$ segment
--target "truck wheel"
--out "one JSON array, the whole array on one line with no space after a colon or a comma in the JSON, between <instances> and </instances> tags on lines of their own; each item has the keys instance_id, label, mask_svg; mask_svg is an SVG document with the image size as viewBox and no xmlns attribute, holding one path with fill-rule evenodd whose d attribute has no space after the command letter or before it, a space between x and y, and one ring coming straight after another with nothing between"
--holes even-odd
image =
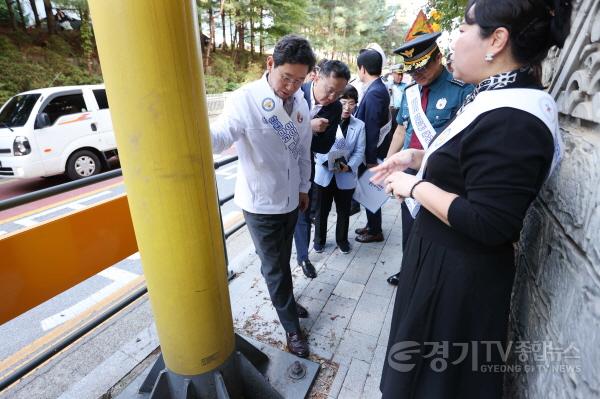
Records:
<instances>
[{"instance_id":1,"label":"truck wheel","mask_svg":"<svg viewBox=\"0 0 600 399\"><path fill-rule=\"evenodd\" d=\"M98 157L93 152L86 150L80 150L71 155L67 163L66 171L68 176L71 180L75 180L101 173L102 166Z\"/></svg>"}]
</instances>

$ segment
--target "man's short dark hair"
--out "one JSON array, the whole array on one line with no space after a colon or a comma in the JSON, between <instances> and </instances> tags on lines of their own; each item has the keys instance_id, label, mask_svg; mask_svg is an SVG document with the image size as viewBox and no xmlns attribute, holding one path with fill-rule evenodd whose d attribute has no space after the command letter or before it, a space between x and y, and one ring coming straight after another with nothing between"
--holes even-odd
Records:
<instances>
[{"instance_id":1,"label":"man's short dark hair","mask_svg":"<svg viewBox=\"0 0 600 399\"><path fill-rule=\"evenodd\" d=\"M381 56L377 50L371 49L362 49L357 58L357 62L358 68L364 67L369 75L376 76L380 76L382 71L382 65L383 61Z\"/></svg>"},{"instance_id":2,"label":"man's short dark hair","mask_svg":"<svg viewBox=\"0 0 600 399\"><path fill-rule=\"evenodd\" d=\"M309 42L305 38L295 35L286 35L279 40L276 44L273 52L274 66L277 67L286 64L297 64L306 65L310 72L315 66L316 62L316 58L311 47Z\"/></svg>"},{"instance_id":3,"label":"man's short dark hair","mask_svg":"<svg viewBox=\"0 0 600 399\"><path fill-rule=\"evenodd\" d=\"M344 90L344 91L340 99L353 99L357 104L358 102L358 92L356 88L352 85L348 84Z\"/></svg>"},{"instance_id":4,"label":"man's short dark hair","mask_svg":"<svg viewBox=\"0 0 600 399\"><path fill-rule=\"evenodd\" d=\"M351 74L349 69L347 65L341 61L335 60L328 60L319 64L319 75L325 77L342 78L346 80L346 81L350 80Z\"/></svg>"}]
</instances>

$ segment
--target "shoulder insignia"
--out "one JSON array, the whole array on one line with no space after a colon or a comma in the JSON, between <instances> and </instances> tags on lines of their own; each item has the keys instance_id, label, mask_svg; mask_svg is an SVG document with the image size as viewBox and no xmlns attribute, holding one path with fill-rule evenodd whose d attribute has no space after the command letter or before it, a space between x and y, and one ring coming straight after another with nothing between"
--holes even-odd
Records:
<instances>
[{"instance_id":1,"label":"shoulder insignia","mask_svg":"<svg viewBox=\"0 0 600 399\"><path fill-rule=\"evenodd\" d=\"M451 80L450 78L450 82L455 84L461 87L465 86L465 82L452 78Z\"/></svg>"}]
</instances>

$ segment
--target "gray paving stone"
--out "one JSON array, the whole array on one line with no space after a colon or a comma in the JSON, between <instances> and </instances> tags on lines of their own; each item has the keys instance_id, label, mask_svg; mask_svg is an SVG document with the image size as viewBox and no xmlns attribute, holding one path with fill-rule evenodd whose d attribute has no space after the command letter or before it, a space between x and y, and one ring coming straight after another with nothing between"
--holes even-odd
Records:
<instances>
[{"instance_id":1,"label":"gray paving stone","mask_svg":"<svg viewBox=\"0 0 600 399\"><path fill-rule=\"evenodd\" d=\"M394 289L388 307L386 317L384 321L378 341L378 345L387 346L391 327L391 322L393 313L393 309L395 301L395 297L396 289Z\"/></svg>"},{"instance_id":2,"label":"gray paving stone","mask_svg":"<svg viewBox=\"0 0 600 399\"><path fill-rule=\"evenodd\" d=\"M343 280L359 284L366 284L375 266L375 262L377 261L377 257L373 256L371 260L368 260L364 258L355 257L348 267L343 275Z\"/></svg>"},{"instance_id":3,"label":"gray paving stone","mask_svg":"<svg viewBox=\"0 0 600 399\"><path fill-rule=\"evenodd\" d=\"M342 339L334 354L333 360L338 362L341 364L348 364L350 360L357 359L370 363L373 357L377 344L377 338L369 335L347 329Z\"/></svg>"},{"instance_id":4,"label":"gray paving stone","mask_svg":"<svg viewBox=\"0 0 600 399\"><path fill-rule=\"evenodd\" d=\"M327 301L334 289L336 285L326 284L313 280L308 285L304 291L302 292L302 296L305 296L324 301Z\"/></svg>"},{"instance_id":5,"label":"gray paving stone","mask_svg":"<svg viewBox=\"0 0 600 399\"><path fill-rule=\"evenodd\" d=\"M310 353L318 356L324 359L330 360L333 358L333 354L339 342L334 342L329 338L314 332L308 333L307 339L310 349Z\"/></svg>"},{"instance_id":6,"label":"gray paving stone","mask_svg":"<svg viewBox=\"0 0 600 399\"><path fill-rule=\"evenodd\" d=\"M349 264L354 258L356 254L352 252L346 255L336 251L330 257L325 260L326 267L330 269L337 270L343 272L346 270Z\"/></svg>"},{"instance_id":7,"label":"gray paving stone","mask_svg":"<svg viewBox=\"0 0 600 399\"><path fill-rule=\"evenodd\" d=\"M366 381L370 365L369 363L355 358L353 358L349 367L349 369L343 384L342 389L346 388L347 389L357 394L362 393L365 382Z\"/></svg>"},{"instance_id":8,"label":"gray paving stone","mask_svg":"<svg viewBox=\"0 0 600 399\"><path fill-rule=\"evenodd\" d=\"M322 311L334 315L341 315L345 316L350 319L356 307L358 301L354 299L347 298L335 295L332 295L328 301Z\"/></svg>"},{"instance_id":9,"label":"gray paving stone","mask_svg":"<svg viewBox=\"0 0 600 399\"><path fill-rule=\"evenodd\" d=\"M339 296L346 298L357 300L359 299L364 289L364 285L350 282L342 279L338 283L334 290L333 289L333 294Z\"/></svg>"},{"instance_id":10,"label":"gray paving stone","mask_svg":"<svg viewBox=\"0 0 600 399\"><path fill-rule=\"evenodd\" d=\"M343 387L340 392L338 397L336 398L343 399L360 399L360 394L351 390L347 388Z\"/></svg>"},{"instance_id":11,"label":"gray paving stone","mask_svg":"<svg viewBox=\"0 0 600 399\"><path fill-rule=\"evenodd\" d=\"M361 399L379 399L383 396L382 395L380 391L379 386L370 385L366 383L364 387L364 389L360 396Z\"/></svg>"},{"instance_id":12,"label":"gray paving stone","mask_svg":"<svg viewBox=\"0 0 600 399\"><path fill-rule=\"evenodd\" d=\"M386 315L387 308L390 301L389 298L367 293L363 293L358 303L349 325L348 328L352 330L370 335L378 338L380 334Z\"/></svg>"},{"instance_id":13,"label":"gray paving stone","mask_svg":"<svg viewBox=\"0 0 600 399\"><path fill-rule=\"evenodd\" d=\"M363 393L363 397L368 398L381 396L379 390L379 386L381 378L384 362L385 361L386 347L378 345L375 351L373 359L370 364L370 366L367 378L365 382Z\"/></svg>"},{"instance_id":14,"label":"gray paving stone","mask_svg":"<svg viewBox=\"0 0 600 399\"><path fill-rule=\"evenodd\" d=\"M393 273L388 272L382 264L376 265L367 282L363 295L366 293L372 294L384 297L389 299L394 291L394 286L387 282L387 278L391 276Z\"/></svg>"},{"instance_id":15,"label":"gray paving stone","mask_svg":"<svg viewBox=\"0 0 600 399\"><path fill-rule=\"evenodd\" d=\"M297 302L306 308L309 314L309 317L305 319L300 319L300 323L302 328L306 331L310 331L312 327L316 321L326 303L325 301L312 298L305 296L301 296L296 298Z\"/></svg>"},{"instance_id":16,"label":"gray paving stone","mask_svg":"<svg viewBox=\"0 0 600 399\"><path fill-rule=\"evenodd\" d=\"M341 278L343 274L342 272L338 270L332 269L326 266L324 266L318 273L318 275L315 280L322 283L334 285L335 286Z\"/></svg>"},{"instance_id":17,"label":"gray paving stone","mask_svg":"<svg viewBox=\"0 0 600 399\"><path fill-rule=\"evenodd\" d=\"M327 338L330 346L336 348L341 341L342 338L350 321L350 315L337 314L333 314L323 311L319 316L313 325L311 330L311 334L316 333Z\"/></svg>"},{"instance_id":18,"label":"gray paving stone","mask_svg":"<svg viewBox=\"0 0 600 399\"><path fill-rule=\"evenodd\" d=\"M341 390L348 371L349 367L345 365L339 365L338 370L330 388L329 397L337 398Z\"/></svg>"}]
</instances>

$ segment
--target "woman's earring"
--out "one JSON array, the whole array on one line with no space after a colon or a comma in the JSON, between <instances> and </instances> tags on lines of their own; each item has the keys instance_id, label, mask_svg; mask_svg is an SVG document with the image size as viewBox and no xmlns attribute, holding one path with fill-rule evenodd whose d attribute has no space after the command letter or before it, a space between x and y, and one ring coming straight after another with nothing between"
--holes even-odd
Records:
<instances>
[{"instance_id":1,"label":"woman's earring","mask_svg":"<svg viewBox=\"0 0 600 399\"><path fill-rule=\"evenodd\" d=\"M492 53L487 53L484 58L484 60L488 62L492 62L494 58L494 54Z\"/></svg>"}]
</instances>

